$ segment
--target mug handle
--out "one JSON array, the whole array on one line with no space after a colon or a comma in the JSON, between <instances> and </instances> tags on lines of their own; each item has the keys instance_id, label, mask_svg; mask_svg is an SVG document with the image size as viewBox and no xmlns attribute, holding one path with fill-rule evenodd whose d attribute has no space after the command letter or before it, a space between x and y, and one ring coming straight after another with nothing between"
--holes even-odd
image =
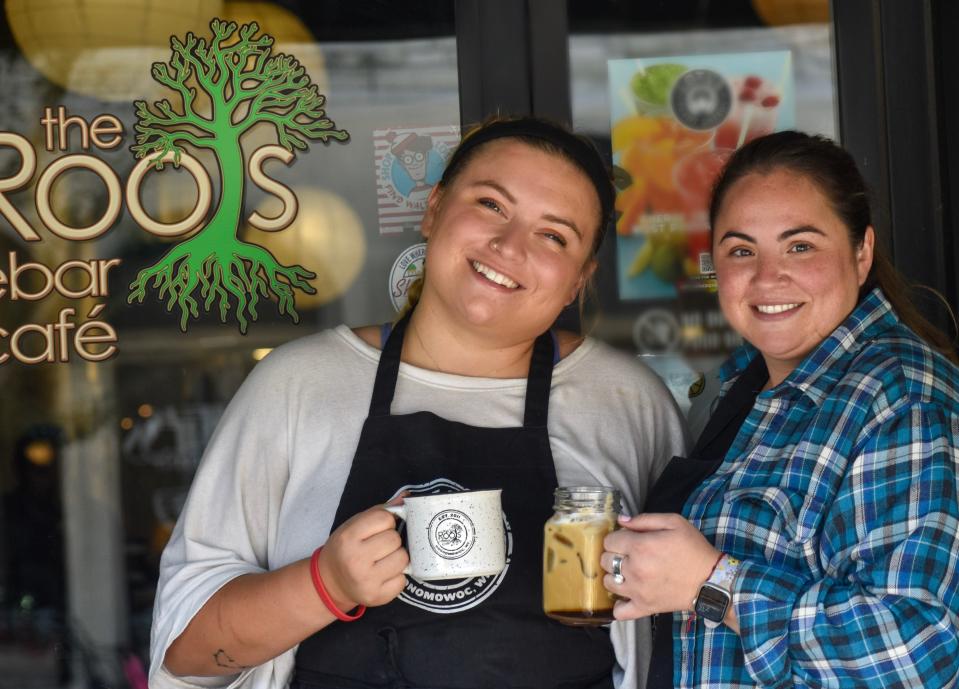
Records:
<instances>
[{"instance_id":1,"label":"mug handle","mask_svg":"<svg viewBox=\"0 0 959 689\"><path fill-rule=\"evenodd\" d=\"M407 512L405 503L402 503L398 505L384 505L383 508L387 511L391 513L395 516L405 521L407 517Z\"/></svg>"},{"instance_id":2,"label":"mug handle","mask_svg":"<svg viewBox=\"0 0 959 689\"><path fill-rule=\"evenodd\" d=\"M407 517L407 508L405 503L397 505L384 505L383 508L399 519L406 521ZM408 575L412 574L411 567L411 560L402 572Z\"/></svg>"}]
</instances>

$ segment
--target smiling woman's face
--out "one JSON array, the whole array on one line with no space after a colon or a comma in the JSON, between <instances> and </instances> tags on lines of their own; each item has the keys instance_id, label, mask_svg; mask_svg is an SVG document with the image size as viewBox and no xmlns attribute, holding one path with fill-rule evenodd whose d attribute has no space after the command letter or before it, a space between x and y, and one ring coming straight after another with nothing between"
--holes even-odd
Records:
<instances>
[{"instance_id":1,"label":"smiling woman's face","mask_svg":"<svg viewBox=\"0 0 959 689\"><path fill-rule=\"evenodd\" d=\"M502 139L485 144L446 188L432 195L422 230L429 243L426 261L426 277L421 302L442 311L449 322L469 327L496 327L496 332L511 340L533 337L545 331L566 305L574 299L595 265L591 256L600 216L598 197L586 175L566 159L512 139Z\"/></svg>"},{"instance_id":2,"label":"smiling woman's face","mask_svg":"<svg viewBox=\"0 0 959 689\"><path fill-rule=\"evenodd\" d=\"M726 194L713 228L713 251L721 309L732 327L763 354L769 371L772 386L779 383L852 312L858 302L859 292L872 264L873 231L869 227L861 247L852 247L847 229L815 184L805 177L780 168L766 174L750 174L735 182Z\"/></svg>"}]
</instances>

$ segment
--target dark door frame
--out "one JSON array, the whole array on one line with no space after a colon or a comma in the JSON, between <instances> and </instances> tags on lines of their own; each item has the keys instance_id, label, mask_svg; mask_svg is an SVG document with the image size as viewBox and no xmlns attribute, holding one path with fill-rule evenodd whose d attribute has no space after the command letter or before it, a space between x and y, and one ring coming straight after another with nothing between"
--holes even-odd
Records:
<instances>
[{"instance_id":1,"label":"dark door frame","mask_svg":"<svg viewBox=\"0 0 959 689\"><path fill-rule=\"evenodd\" d=\"M571 124L571 106L569 77L567 0L456 0L455 9L461 116L461 124L467 125L497 114L532 114Z\"/></svg>"},{"instance_id":2,"label":"dark door frame","mask_svg":"<svg viewBox=\"0 0 959 689\"><path fill-rule=\"evenodd\" d=\"M959 132L949 125L959 121L959 81L954 68L959 52L953 33L959 25L959 8L948 0L832 0L840 141L854 155L873 192L874 223L895 265L909 281L930 287L946 298L954 312L959 304L956 275L958 254L952 228L956 226L957 172L959 168ZM947 332L953 331L951 320L936 298L926 299L917 291L915 297L921 310Z\"/></svg>"}]
</instances>

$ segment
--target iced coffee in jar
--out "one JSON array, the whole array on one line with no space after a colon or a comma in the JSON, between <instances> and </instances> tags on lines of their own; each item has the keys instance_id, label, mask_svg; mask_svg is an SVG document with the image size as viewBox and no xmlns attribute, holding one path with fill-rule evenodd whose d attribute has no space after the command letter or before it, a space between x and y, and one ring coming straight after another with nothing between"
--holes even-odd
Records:
<instances>
[{"instance_id":1,"label":"iced coffee in jar","mask_svg":"<svg viewBox=\"0 0 959 689\"><path fill-rule=\"evenodd\" d=\"M600 565L604 537L617 526L617 517L620 512L620 491L609 487L558 487L554 493L554 515L546 522L545 531L543 569L543 596L544 611L548 616L566 624L579 625L601 625L613 621L612 611L615 598L603 586L604 571Z\"/></svg>"}]
</instances>

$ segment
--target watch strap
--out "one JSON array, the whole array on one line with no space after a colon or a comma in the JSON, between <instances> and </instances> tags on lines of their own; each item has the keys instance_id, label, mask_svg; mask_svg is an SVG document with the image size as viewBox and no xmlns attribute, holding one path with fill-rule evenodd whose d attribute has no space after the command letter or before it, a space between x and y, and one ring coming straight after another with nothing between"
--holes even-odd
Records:
<instances>
[{"instance_id":1,"label":"watch strap","mask_svg":"<svg viewBox=\"0 0 959 689\"><path fill-rule=\"evenodd\" d=\"M707 582L725 590L728 592L732 592L732 586L738 573L741 564L740 560L732 557L724 553L717 562Z\"/></svg>"}]
</instances>

